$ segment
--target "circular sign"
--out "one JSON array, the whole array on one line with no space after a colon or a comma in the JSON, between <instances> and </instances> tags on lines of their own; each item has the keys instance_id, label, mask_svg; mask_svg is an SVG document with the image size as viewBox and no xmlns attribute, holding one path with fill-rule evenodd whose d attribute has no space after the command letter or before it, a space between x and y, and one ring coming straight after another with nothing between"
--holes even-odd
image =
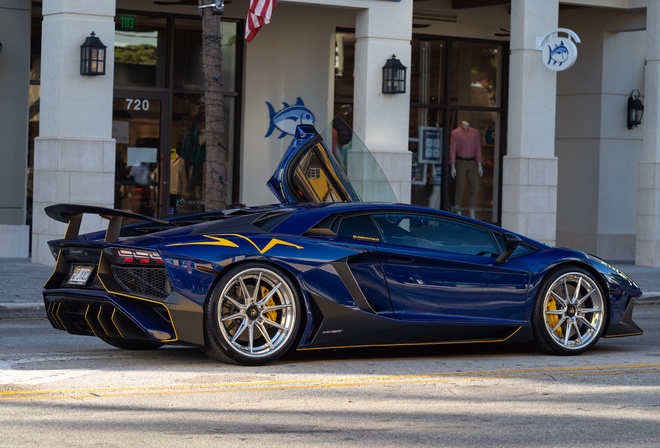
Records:
<instances>
[{"instance_id":1,"label":"circular sign","mask_svg":"<svg viewBox=\"0 0 660 448\"><path fill-rule=\"evenodd\" d=\"M547 68L553 71L561 71L570 68L575 62L577 58L577 48L572 40L568 37L554 37L545 41L542 50L542 59Z\"/></svg>"}]
</instances>

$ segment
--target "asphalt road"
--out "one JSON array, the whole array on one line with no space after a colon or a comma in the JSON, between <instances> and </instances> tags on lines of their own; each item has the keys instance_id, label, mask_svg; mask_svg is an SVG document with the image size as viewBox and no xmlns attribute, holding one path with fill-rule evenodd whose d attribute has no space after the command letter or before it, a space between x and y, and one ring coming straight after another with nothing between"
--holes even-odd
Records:
<instances>
[{"instance_id":1,"label":"asphalt road","mask_svg":"<svg viewBox=\"0 0 660 448\"><path fill-rule=\"evenodd\" d=\"M73 336L52 329L45 320L0 319L0 447L45 446L100 447L151 446L316 447L505 446L657 447L660 434L660 305L637 306L634 318L646 332L644 336L601 340L593 350L579 357L542 356L526 345L443 346L431 349L365 350L309 353L293 356L268 366L252 368L220 364L208 359L197 349L179 347L147 352L119 351L94 338Z\"/></svg>"}]
</instances>

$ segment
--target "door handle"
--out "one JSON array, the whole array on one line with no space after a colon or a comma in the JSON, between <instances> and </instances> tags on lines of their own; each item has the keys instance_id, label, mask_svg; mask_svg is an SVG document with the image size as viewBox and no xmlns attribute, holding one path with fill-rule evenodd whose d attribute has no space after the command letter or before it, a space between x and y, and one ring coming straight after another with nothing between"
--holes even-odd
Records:
<instances>
[{"instance_id":1,"label":"door handle","mask_svg":"<svg viewBox=\"0 0 660 448\"><path fill-rule=\"evenodd\" d=\"M411 264L416 260L412 257L402 256L393 255L388 257L388 262L397 263Z\"/></svg>"}]
</instances>

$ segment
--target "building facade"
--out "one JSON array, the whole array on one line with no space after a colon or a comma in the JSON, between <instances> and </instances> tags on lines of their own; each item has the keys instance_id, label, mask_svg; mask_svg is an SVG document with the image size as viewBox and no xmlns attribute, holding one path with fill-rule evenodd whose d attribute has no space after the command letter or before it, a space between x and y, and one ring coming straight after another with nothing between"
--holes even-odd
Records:
<instances>
[{"instance_id":1,"label":"building facade","mask_svg":"<svg viewBox=\"0 0 660 448\"><path fill-rule=\"evenodd\" d=\"M589 0L565 2L556 0L280 0L268 25L248 44L243 37L248 0L227 2L223 16L223 80L231 177L227 180L232 201L252 205L275 201L264 184L292 138L285 122L293 114L336 136L337 157L357 157L357 138L374 154L399 200L473 215L548 243L579 248L611 260L633 260L639 264L660 266L659 123L660 88L660 7L657 0ZM0 175L0 257L29 257L37 263L53 263L46 241L63 236L64 228L44 215L44 207L59 202L87 203L157 216L204 209L204 103L201 60L201 22L196 1L111 0L100 2L85 0L0 0L0 127L3 137ZM460 159L450 154L451 134L465 122L478 133L480 177L463 179ZM104 76L80 75L80 46L92 32L108 47ZM406 68L405 93L382 94L382 68L394 55ZM637 92L645 107L641 125L628 129L626 118L630 92ZM563 71L566 53L578 54L571 67ZM101 219L85 222L90 231L103 225Z\"/></svg>"}]
</instances>

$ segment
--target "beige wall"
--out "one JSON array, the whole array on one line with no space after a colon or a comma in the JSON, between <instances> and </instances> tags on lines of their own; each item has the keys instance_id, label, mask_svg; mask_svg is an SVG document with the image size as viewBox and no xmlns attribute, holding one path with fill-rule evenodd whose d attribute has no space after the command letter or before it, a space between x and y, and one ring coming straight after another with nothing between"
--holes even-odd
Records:
<instances>
[{"instance_id":1,"label":"beige wall","mask_svg":"<svg viewBox=\"0 0 660 448\"><path fill-rule=\"evenodd\" d=\"M578 60L572 68L558 75L557 90L556 154L559 160L557 231L557 244L581 249L611 260L631 260L635 258L635 244L637 201L637 164L641 160L642 128L628 130L626 124L627 99L633 89L639 89L643 94L645 49L645 11L636 12L598 9L565 11L560 17L560 26L574 30L581 38Z\"/></svg>"},{"instance_id":2,"label":"beige wall","mask_svg":"<svg viewBox=\"0 0 660 448\"><path fill-rule=\"evenodd\" d=\"M283 4L278 4L272 23L261 29L252 42L247 44L245 64L245 80L243 124L243 146L241 176L241 202L251 205L277 202L266 186L266 181L272 174L292 138L288 136L278 138L281 133L277 129L266 139L270 120L269 111L266 102L270 103L276 112L284 107L283 103L295 104L298 97L302 99L306 107L315 114L316 128L321 132L331 120L334 76L331 56L334 52L334 35L337 23L352 24L353 16L351 10Z\"/></svg>"}]
</instances>

